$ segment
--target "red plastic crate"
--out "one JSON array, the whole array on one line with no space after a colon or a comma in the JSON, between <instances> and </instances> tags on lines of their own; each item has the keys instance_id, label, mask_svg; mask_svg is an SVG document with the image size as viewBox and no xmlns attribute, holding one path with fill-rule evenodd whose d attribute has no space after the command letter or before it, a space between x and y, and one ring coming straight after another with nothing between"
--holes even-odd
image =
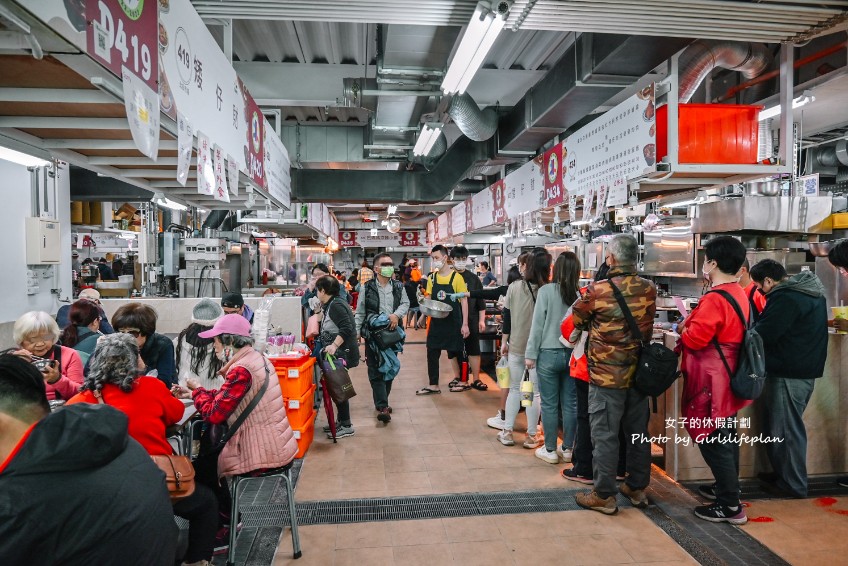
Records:
<instances>
[{"instance_id":1,"label":"red plastic crate","mask_svg":"<svg viewBox=\"0 0 848 566\"><path fill-rule=\"evenodd\" d=\"M758 115L763 106L713 104L680 104L678 108L679 116L679 140L678 163L735 164L757 164L759 123ZM657 162L661 161L668 153L667 125L668 121L668 105L658 108L656 121L657 129Z\"/></svg>"},{"instance_id":2,"label":"red plastic crate","mask_svg":"<svg viewBox=\"0 0 848 566\"><path fill-rule=\"evenodd\" d=\"M308 391L314 384L314 370L315 358L308 356L303 356L298 358L270 358L278 376L283 397L287 399L298 399Z\"/></svg>"},{"instance_id":3,"label":"red plastic crate","mask_svg":"<svg viewBox=\"0 0 848 566\"><path fill-rule=\"evenodd\" d=\"M314 435L315 417L317 413L313 412L304 424L300 427L292 427L293 433L298 445L298 451L295 457L298 458L302 458L305 454L313 441Z\"/></svg>"},{"instance_id":4,"label":"red plastic crate","mask_svg":"<svg viewBox=\"0 0 848 566\"><path fill-rule=\"evenodd\" d=\"M313 412L314 396L317 387L313 384L308 391L298 398L285 398L285 405L287 417L292 428L303 426L307 421Z\"/></svg>"}]
</instances>

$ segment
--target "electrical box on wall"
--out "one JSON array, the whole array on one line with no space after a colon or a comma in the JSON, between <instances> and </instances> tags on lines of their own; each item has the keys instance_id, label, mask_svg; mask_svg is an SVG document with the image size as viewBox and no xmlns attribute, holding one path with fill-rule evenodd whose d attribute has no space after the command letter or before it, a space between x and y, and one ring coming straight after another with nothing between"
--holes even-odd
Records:
<instances>
[{"instance_id":1,"label":"electrical box on wall","mask_svg":"<svg viewBox=\"0 0 848 566\"><path fill-rule=\"evenodd\" d=\"M57 220L29 217L25 219L26 239L26 265L58 264L60 260L60 225Z\"/></svg>"}]
</instances>

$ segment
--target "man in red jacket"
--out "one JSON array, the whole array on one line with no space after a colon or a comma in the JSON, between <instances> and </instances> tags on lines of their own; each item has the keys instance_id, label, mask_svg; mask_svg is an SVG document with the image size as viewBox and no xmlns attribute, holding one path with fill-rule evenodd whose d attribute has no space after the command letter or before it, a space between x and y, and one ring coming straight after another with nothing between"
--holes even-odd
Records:
<instances>
[{"instance_id":1,"label":"man in red jacket","mask_svg":"<svg viewBox=\"0 0 848 566\"><path fill-rule=\"evenodd\" d=\"M705 260L702 270L703 276L710 282L712 290L702 297L698 305L681 325L680 344L683 355L681 367L684 377L684 387L681 406L686 429L697 444L715 479L715 484L699 487L699 493L715 503L696 507L694 512L697 517L712 522L726 522L739 525L747 523L745 511L740 502L739 473L739 446L735 423L736 411L753 402L737 398L730 389L730 377L719 352L719 347L732 372L736 370L740 347L744 337L745 328L731 302L736 303L747 321L750 309L746 294L737 281L737 275L745 259L746 250L741 242L730 236L718 236L704 244Z\"/></svg>"}]
</instances>

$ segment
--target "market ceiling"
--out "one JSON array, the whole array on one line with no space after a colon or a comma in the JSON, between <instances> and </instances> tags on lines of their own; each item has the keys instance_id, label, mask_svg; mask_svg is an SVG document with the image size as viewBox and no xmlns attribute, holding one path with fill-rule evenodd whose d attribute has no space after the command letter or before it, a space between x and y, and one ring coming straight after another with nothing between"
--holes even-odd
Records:
<instances>
[{"instance_id":1,"label":"market ceiling","mask_svg":"<svg viewBox=\"0 0 848 566\"><path fill-rule=\"evenodd\" d=\"M422 3L379 0L330 0L319 3L272 0L192 0L194 6L256 100L274 123L279 120L293 166L294 196L333 203L354 201L371 204L394 202L433 203L428 209L438 213L485 185L488 176L502 174L503 167L524 162L545 143L595 112L603 111L633 92L639 79L695 38L746 40L771 43L800 42L818 34L845 29L847 1L611 0L520 0L505 3L510 11L505 26L467 90L477 106L498 108L497 134L485 142L472 142L449 120L444 130L448 147L440 161L410 163L411 151L422 122L444 117L451 102L438 88L475 7L477 0L428 0ZM0 142L43 150L85 168L149 190L164 191L177 199L211 208L226 206L196 192L193 169L185 188L175 181L177 146L173 125L161 129L159 159L154 163L134 148L122 102L91 84L90 78L103 70L20 8L21 1L1 0L0 5L0 70ZM37 37L45 58L34 59L21 22ZM228 206L243 209L248 196L242 191ZM590 57L588 69L578 56Z\"/></svg>"}]
</instances>

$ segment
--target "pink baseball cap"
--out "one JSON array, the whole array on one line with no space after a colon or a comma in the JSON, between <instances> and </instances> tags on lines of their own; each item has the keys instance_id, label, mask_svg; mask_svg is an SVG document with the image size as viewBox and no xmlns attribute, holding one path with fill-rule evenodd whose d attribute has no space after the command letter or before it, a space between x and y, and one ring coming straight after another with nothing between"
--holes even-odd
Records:
<instances>
[{"instance_id":1,"label":"pink baseball cap","mask_svg":"<svg viewBox=\"0 0 848 566\"><path fill-rule=\"evenodd\" d=\"M198 334L199 337L207 339L215 337L224 334L228 334L249 337L251 332L251 326L248 320L240 314L235 313L225 315L218 319L210 330Z\"/></svg>"}]
</instances>

